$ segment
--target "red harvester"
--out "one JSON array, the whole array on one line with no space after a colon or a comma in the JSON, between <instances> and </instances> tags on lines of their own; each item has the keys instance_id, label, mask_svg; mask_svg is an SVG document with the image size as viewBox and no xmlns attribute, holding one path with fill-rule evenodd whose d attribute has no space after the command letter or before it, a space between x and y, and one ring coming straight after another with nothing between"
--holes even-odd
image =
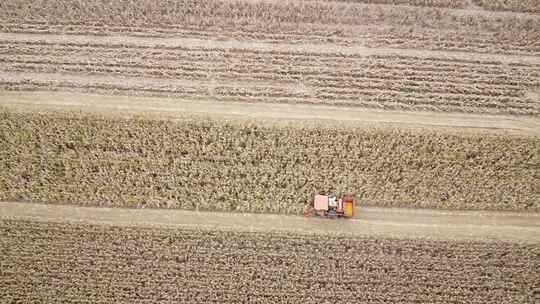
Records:
<instances>
[{"instance_id":1,"label":"red harvester","mask_svg":"<svg viewBox=\"0 0 540 304\"><path fill-rule=\"evenodd\" d=\"M315 195L313 206L313 211L314 215L327 218L350 218L354 217L356 204L354 196L345 196L338 198L334 195Z\"/></svg>"}]
</instances>

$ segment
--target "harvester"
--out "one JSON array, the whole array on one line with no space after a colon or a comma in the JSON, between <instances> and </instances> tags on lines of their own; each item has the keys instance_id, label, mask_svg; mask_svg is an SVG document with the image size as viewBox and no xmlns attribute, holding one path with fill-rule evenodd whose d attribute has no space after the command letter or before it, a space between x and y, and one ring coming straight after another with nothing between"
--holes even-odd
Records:
<instances>
[{"instance_id":1,"label":"harvester","mask_svg":"<svg viewBox=\"0 0 540 304\"><path fill-rule=\"evenodd\" d=\"M350 218L354 217L355 211L355 198L352 196L345 196L338 198L334 195L315 195L312 207L308 212L307 215L313 215L325 218Z\"/></svg>"}]
</instances>

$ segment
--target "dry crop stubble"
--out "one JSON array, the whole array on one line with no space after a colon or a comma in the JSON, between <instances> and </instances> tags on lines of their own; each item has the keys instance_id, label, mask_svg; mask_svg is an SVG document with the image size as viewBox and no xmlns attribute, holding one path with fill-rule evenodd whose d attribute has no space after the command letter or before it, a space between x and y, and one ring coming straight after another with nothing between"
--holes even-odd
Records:
<instances>
[{"instance_id":1,"label":"dry crop stubble","mask_svg":"<svg viewBox=\"0 0 540 304\"><path fill-rule=\"evenodd\" d=\"M540 2L536 0L472 0L473 3L485 9L492 10L504 11L523 12L527 13L540 14Z\"/></svg>"},{"instance_id":2,"label":"dry crop stubble","mask_svg":"<svg viewBox=\"0 0 540 304\"><path fill-rule=\"evenodd\" d=\"M20 33L59 33L101 35L131 35L192 37L221 39L225 37L243 40L259 40L277 42L301 42L335 43L340 46L353 44L377 47L434 49L452 51L469 51L489 53L538 55L539 32L534 30L540 26L540 17L533 15L516 16L480 11L465 12L461 10L422 7L362 4L349 2L291 1L284 2L258 1L179 1L174 3L163 1L142 1L106 2L99 0L91 0L81 3L70 1L21 1L7 0L0 4L1 31Z\"/></svg>"},{"instance_id":3,"label":"dry crop stubble","mask_svg":"<svg viewBox=\"0 0 540 304\"><path fill-rule=\"evenodd\" d=\"M539 183L540 141L537 137L459 132L455 131L405 130L366 127L334 128L315 126L268 126L250 122L204 118L182 119L175 121L140 118L115 118L73 113L17 113L2 109L0 134L2 158L0 162L0 199L99 206L138 207L157 207L246 212L301 213L315 192L359 193L362 205L466 209L540 211Z\"/></svg>"},{"instance_id":4,"label":"dry crop stubble","mask_svg":"<svg viewBox=\"0 0 540 304\"><path fill-rule=\"evenodd\" d=\"M117 94L208 98L231 101L325 104L391 109L534 115L540 114L540 105L527 93L540 84L540 67L535 63L526 64L504 57L492 60L419 56L343 54L328 51L314 52L250 49L251 43L240 47L199 47L192 41L180 47L143 45L151 40L138 38L126 44L96 42L89 46L85 41L56 44L47 42L20 41L0 46L0 59L4 73L0 73L0 87L11 90L73 90Z\"/></svg>"}]
</instances>

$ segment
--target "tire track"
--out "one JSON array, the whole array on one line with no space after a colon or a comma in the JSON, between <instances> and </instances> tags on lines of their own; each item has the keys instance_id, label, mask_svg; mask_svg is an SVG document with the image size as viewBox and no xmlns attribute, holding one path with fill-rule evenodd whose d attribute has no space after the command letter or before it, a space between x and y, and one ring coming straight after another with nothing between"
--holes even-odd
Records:
<instances>
[{"instance_id":1,"label":"tire track","mask_svg":"<svg viewBox=\"0 0 540 304\"><path fill-rule=\"evenodd\" d=\"M377 236L409 239L413 238L443 240L473 240L485 242L512 242L536 244L540 243L540 214L534 214L505 212L445 211L404 209L394 208L389 209L361 207L357 211L357 216L350 220L335 220L310 219L296 216L257 214L221 213L176 210L103 208L95 208L61 205L47 205L28 203L0 202L0 220L28 220L40 222L67 223L81 223L95 225L104 225L138 227L198 229L207 229L223 231L254 232L261 232L265 233L280 232L308 235L314 234L336 236Z\"/></svg>"}]
</instances>

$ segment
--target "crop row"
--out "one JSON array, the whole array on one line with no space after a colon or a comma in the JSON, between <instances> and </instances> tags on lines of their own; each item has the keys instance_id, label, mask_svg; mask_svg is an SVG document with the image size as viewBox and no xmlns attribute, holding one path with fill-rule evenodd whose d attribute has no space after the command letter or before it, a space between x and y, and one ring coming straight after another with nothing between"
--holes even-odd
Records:
<instances>
[{"instance_id":1,"label":"crop row","mask_svg":"<svg viewBox=\"0 0 540 304\"><path fill-rule=\"evenodd\" d=\"M491 33L483 33L479 30L472 32L463 33L454 31L448 32L441 31L435 32L426 32L419 28L409 29L403 27L391 28L363 26L347 27L336 25L311 25L307 26L290 24L281 24L275 28L268 25L256 25L248 27L240 25L235 27L219 26L219 30L208 28L200 28L194 29L178 27L168 28L157 27L109 26L74 25L70 24L60 25L42 24L0 23L0 31L11 33L92 35L98 36L111 35L126 35L156 37L185 37L203 39L221 39L258 40L274 43L334 43L337 47L355 44L371 47L444 50L449 51L527 55L540 55L540 49L534 37L522 39L516 37L523 37L523 33L518 31L512 32L498 32L495 36Z\"/></svg>"},{"instance_id":2,"label":"crop row","mask_svg":"<svg viewBox=\"0 0 540 304\"><path fill-rule=\"evenodd\" d=\"M220 39L257 40L274 43L332 43L338 46L362 45L369 47L423 49L485 53L528 55L540 55L540 49L535 34L524 36L525 32L519 30L503 32L499 32L495 35L477 30L473 30L466 32L456 31L432 30L428 31L420 28L356 26L328 25L309 25L281 24L274 26L260 24L247 27L242 25L234 26L219 26L219 30L198 26L193 29L182 27L165 28L161 27L109 26L74 25L70 24L60 25L42 24L0 23L0 31L9 33L93 35L97 36L112 35L126 35L156 37L185 37L203 39Z\"/></svg>"},{"instance_id":3,"label":"crop row","mask_svg":"<svg viewBox=\"0 0 540 304\"><path fill-rule=\"evenodd\" d=\"M116 95L170 97L192 98L233 102L283 103L294 104L298 103L361 107L384 109L417 110L445 112L460 112L494 114L539 115L538 105L525 102L520 98L504 97L480 97L472 95L450 94L418 94L407 92L374 89L352 90L315 89L310 92L289 88L269 87L264 85L245 87L239 87L234 84L225 84L215 85L211 83L200 83L195 86L187 86L183 83L171 84L165 82L159 84L154 81L124 84L117 81L97 80L92 79L64 80L36 80L29 78L23 78L16 80L0 80L0 87L5 90L58 90ZM136 78L127 81L135 80L141 80Z\"/></svg>"},{"instance_id":4,"label":"crop row","mask_svg":"<svg viewBox=\"0 0 540 304\"><path fill-rule=\"evenodd\" d=\"M387 55L377 55L309 53L275 50L262 51L248 48L244 49L226 48L199 48L187 45L178 48L154 47L140 45L109 45L72 43L60 45L44 43L20 43L8 41L0 45L0 60L3 71L10 73L24 73L16 79L2 79L3 87L14 89L34 86L38 88L75 88L93 90L113 90L134 93L215 98L226 100L239 100L257 102L327 103L388 108L523 114L538 114L540 105L527 94L540 86L540 66L533 64L521 64L509 62L461 59ZM111 76L131 77L125 81L111 80ZM100 81L99 74L109 79ZM66 73L72 76L58 76Z\"/></svg>"},{"instance_id":5,"label":"crop row","mask_svg":"<svg viewBox=\"0 0 540 304\"><path fill-rule=\"evenodd\" d=\"M540 14L540 2L536 0L472 0L473 3L485 9L491 10L502 11L509 11L531 13L536 14Z\"/></svg>"},{"instance_id":6,"label":"crop row","mask_svg":"<svg viewBox=\"0 0 540 304\"><path fill-rule=\"evenodd\" d=\"M506 243L494 244L485 243L338 237L268 233L264 234L199 230L182 230L137 228L45 223L6 220L0 222L0 238L3 244L2 271L0 278L0 296L7 302L27 302L156 303L166 302L201 303L247 302L252 303L318 303L328 301L355 303L407 302L454 303L533 303L537 263L535 246Z\"/></svg>"},{"instance_id":7,"label":"crop row","mask_svg":"<svg viewBox=\"0 0 540 304\"><path fill-rule=\"evenodd\" d=\"M240 1L186 1L171 3L159 1L142 1L108 2L93 0L75 4L71 1L46 1L22 3L10 0L0 5L1 31L14 32L92 34L115 34L164 35L201 38L222 37L280 42L288 41L301 42L331 42L340 45L360 44L371 47L413 48L536 55L540 53L539 36L540 19L533 15L517 17L499 14L495 16L478 11L468 14L458 11L429 8L359 5L351 3L302 1L298 2Z\"/></svg>"},{"instance_id":8,"label":"crop row","mask_svg":"<svg viewBox=\"0 0 540 304\"><path fill-rule=\"evenodd\" d=\"M7 0L2 3L2 16L4 21L81 25L85 24L92 25L140 26L161 25L168 27L187 25L215 25L225 19L231 26L246 20L260 20L268 24L289 23L338 24L364 25L379 24L410 26L417 25L417 17L423 17L427 25L435 25L452 24L457 27L466 26L480 26L487 22L491 22L498 27L511 20L516 19L518 28L525 29L539 21L534 15L524 17L521 21L510 16L487 14L480 11L469 14L463 14L459 11L400 6L375 6L329 1L274 2L270 1L232 1L210 0L201 1L189 0L170 2L165 1L131 0L120 2L112 2L101 0L91 0L82 2L43 0L38 2L27 0ZM222 20L210 20L215 17Z\"/></svg>"},{"instance_id":9,"label":"crop row","mask_svg":"<svg viewBox=\"0 0 540 304\"><path fill-rule=\"evenodd\" d=\"M460 209L540 210L536 179L540 154L540 141L533 137L460 134L438 131L413 131L356 127L329 129L324 127L300 126L293 128L204 119L192 121L160 121L141 119L119 119L73 114L17 114L4 109L0 121L0 200L16 200L57 203L66 202L89 205L134 207L141 206L233 211L300 213L315 192L359 193L362 205L422 207Z\"/></svg>"},{"instance_id":10,"label":"crop row","mask_svg":"<svg viewBox=\"0 0 540 304\"><path fill-rule=\"evenodd\" d=\"M419 6L435 7L444 8L465 8L467 5L467 0L323 0L321 1L347 2L351 3L372 4L402 5ZM319 0L312 0L317 1Z\"/></svg>"},{"instance_id":11,"label":"crop row","mask_svg":"<svg viewBox=\"0 0 540 304\"><path fill-rule=\"evenodd\" d=\"M259 73L274 73L281 77L294 76L301 73L307 76L322 74L330 76L361 76L360 73L374 71L386 73L408 73L404 76L432 77L443 72L444 78L464 78L469 82L473 82L479 77L499 77L509 75L505 82L529 80L530 84L540 80L540 64L520 65L510 63L505 65L496 60L490 62L481 60L473 62L441 58L427 58L407 56L381 56L377 55L359 56L350 56L319 53L312 54L296 52L286 54L248 50L226 49L204 50L193 49L177 50L164 50L159 48L141 49L128 47L121 49L93 48L79 48L72 46L67 46L62 49L58 46L23 48L0 44L0 60L5 63L67 64L76 65L143 68L152 68L165 70L210 71L228 70L226 72Z\"/></svg>"},{"instance_id":12,"label":"crop row","mask_svg":"<svg viewBox=\"0 0 540 304\"><path fill-rule=\"evenodd\" d=\"M31 72L64 73L87 75L113 75L137 77L143 78L148 77L163 79L165 84L170 80L182 79L191 80L212 80L222 82L237 82L238 86L263 83L270 87L281 85L285 87L293 85L301 85L314 90L324 89L347 90L352 93L360 89L383 90L422 93L441 93L471 95L486 97L523 97L528 90L540 85L540 81L535 81L530 78L501 74L487 74L483 71L477 74L472 71L469 75L454 73L437 73L433 71L424 72L420 69L385 70L367 66L363 68L351 69L345 71L317 69L317 66L307 68L290 66L285 68L278 67L237 65L223 66L206 65L203 61L198 66L193 62L175 66L178 62L168 65L164 62L141 64L128 60L125 64L119 63L94 63L90 61L55 61L48 59L40 60L39 58L28 60L3 59L0 54L0 62L4 63L2 70L12 72ZM524 99L522 103L531 103Z\"/></svg>"}]
</instances>

